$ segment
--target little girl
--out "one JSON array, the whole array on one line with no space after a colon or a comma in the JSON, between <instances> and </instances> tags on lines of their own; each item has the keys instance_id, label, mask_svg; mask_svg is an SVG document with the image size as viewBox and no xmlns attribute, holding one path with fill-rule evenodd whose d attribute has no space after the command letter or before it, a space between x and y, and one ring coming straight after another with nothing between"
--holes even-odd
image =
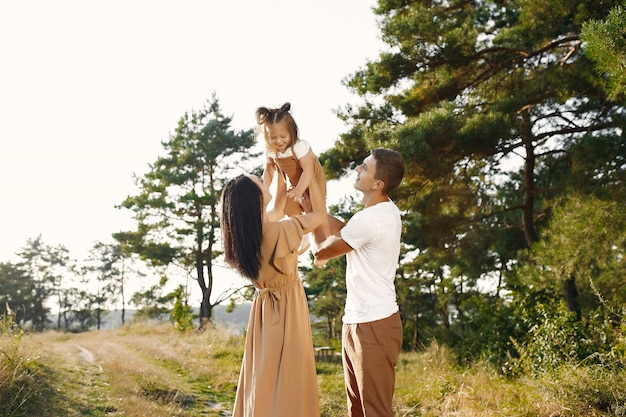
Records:
<instances>
[{"instance_id":1,"label":"little girl","mask_svg":"<svg viewBox=\"0 0 626 417\"><path fill-rule=\"evenodd\" d=\"M323 169L317 157L313 152L310 144L306 141L299 139L297 124L289 111L291 104L287 102L281 107L277 109L262 107L256 109L256 121L265 138L267 160L263 177L264 184L270 185L276 172L289 181L287 197L289 197L285 208L285 214L291 217L305 212L301 204L308 193L307 189L311 181L317 182L325 200L326 197L326 181ZM330 233L329 214L326 219L313 233L316 245L322 243ZM303 253L309 245L302 245L299 253Z\"/></svg>"}]
</instances>

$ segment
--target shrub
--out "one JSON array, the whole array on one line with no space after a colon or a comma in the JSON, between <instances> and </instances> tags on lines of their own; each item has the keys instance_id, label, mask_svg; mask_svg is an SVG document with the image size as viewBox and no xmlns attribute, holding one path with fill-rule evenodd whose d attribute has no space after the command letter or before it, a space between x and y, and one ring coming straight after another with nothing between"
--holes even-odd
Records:
<instances>
[{"instance_id":1,"label":"shrub","mask_svg":"<svg viewBox=\"0 0 626 417\"><path fill-rule=\"evenodd\" d=\"M5 314L0 319L0 415L8 417L30 416L37 415L42 406L42 396L39 395L46 385L41 383L41 367L39 363L23 353L20 348L21 344L22 332L15 323L12 316Z\"/></svg>"},{"instance_id":2,"label":"shrub","mask_svg":"<svg viewBox=\"0 0 626 417\"><path fill-rule=\"evenodd\" d=\"M586 322L577 320L575 313L568 311L563 301L552 305L541 304L536 307L540 317L535 317L524 340L514 341L519 357L516 361L517 371L528 372L535 374L556 369L563 365L585 363L603 363L612 366L609 362L616 364L623 364L624 355L620 355L620 332L598 312L589 316ZM623 334L621 338L623 345Z\"/></svg>"}]
</instances>

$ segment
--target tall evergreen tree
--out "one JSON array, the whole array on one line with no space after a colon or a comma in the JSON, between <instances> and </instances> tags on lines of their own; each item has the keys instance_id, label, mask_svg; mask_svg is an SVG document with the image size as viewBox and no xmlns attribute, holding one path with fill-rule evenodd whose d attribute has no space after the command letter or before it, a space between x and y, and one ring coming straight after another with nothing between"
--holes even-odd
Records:
<instances>
[{"instance_id":1,"label":"tall evergreen tree","mask_svg":"<svg viewBox=\"0 0 626 417\"><path fill-rule=\"evenodd\" d=\"M8 315L13 317L13 321L22 327L28 321L33 320L34 304L35 284L30 275L26 274L23 269L14 264L9 262L5 263L0 263L0 316Z\"/></svg>"},{"instance_id":2,"label":"tall evergreen tree","mask_svg":"<svg viewBox=\"0 0 626 417\"><path fill-rule=\"evenodd\" d=\"M137 253L154 265L166 265L175 264L183 268L196 279L202 294L200 313L201 324L212 317L212 307L224 300L218 299L212 303L210 299L214 284L213 263L219 252L215 246L218 238L219 218L217 209L223 183L234 167L233 162L239 163L253 156L248 150L256 143L253 129L237 132L231 129L232 117L223 116L216 94L201 110L185 113L169 140L162 142L166 155L157 159L150 167L150 171L135 180L140 190L139 195L127 197L120 206L133 210L137 225L137 231L115 233L114 238L121 242L124 248Z\"/></svg>"},{"instance_id":3,"label":"tall evergreen tree","mask_svg":"<svg viewBox=\"0 0 626 417\"><path fill-rule=\"evenodd\" d=\"M33 284L32 290L33 310L31 316L33 328L38 331L42 331L47 326L49 309L48 302L51 297L55 296L58 309L57 330L61 330L61 318L63 313L65 293L68 289L66 283L74 277L74 262L70 259L68 250L62 245L52 246L44 243L42 237L38 236L34 239L28 239L27 244L18 254L22 260L18 264L19 268L27 274Z\"/></svg>"},{"instance_id":4,"label":"tall evergreen tree","mask_svg":"<svg viewBox=\"0 0 626 417\"><path fill-rule=\"evenodd\" d=\"M375 13L380 16L380 29L389 49L347 79L346 84L364 99L361 105L345 108L339 115L353 127L322 158L328 173L338 173L352 161L361 160L372 147L385 146L401 151L407 162L407 176L403 186L393 197L406 212L405 242L421 251L442 252L430 259L440 259L442 271L456 283L452 288L475 288L482 278L502 277L518 261L518 251L537 242L555 204L570 192L591 193L623 187L626 103L608 99L601 76L582 50L581 29L585 21L605 18L620 1L570 0L540 1L532 0L440 1L379 0ZM562 293L569 309L580 315L576 278L572 276L562 280ZM414 274L421 274L418 255ZM457 299L455 312L462 307Z\"/></svg>"},{"instance_id":5,"label":"tall evergreen tree","mask_svg":"<svg viewBox=\"0 0 626 417\"><path fill-rule=\"evenodd\" d=\"M96 274L96 294L93 295L96 306L96 326L99 330L101 326L102 314L106 307L112 307L114 303L121 301L121 320L123 325L125 321L125 310L126 300L125 285L128 277L130 258L129 254L124 254L120 244L108 244L101 242L96 242L90 252L87 269Z\"/></svg>"}]
</instances>

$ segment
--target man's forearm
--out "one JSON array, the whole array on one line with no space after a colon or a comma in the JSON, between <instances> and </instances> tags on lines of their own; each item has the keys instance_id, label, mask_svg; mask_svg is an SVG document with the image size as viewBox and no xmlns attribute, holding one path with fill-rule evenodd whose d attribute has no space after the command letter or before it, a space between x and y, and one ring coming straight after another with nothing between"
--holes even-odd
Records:
<instances>
[{"instance_id":1,"label":"man's forearm","mask_svg":"<svg viewBox=\"0 0 626 417\"><path fill-rule=\"evenodd\" d=\"M316 260L323 261L331 259L342 256L349 252L353 250L340 236L339 234L329 236L324 242L322 242L318 250L314 253Z\"/></svg>"}]
</instances>

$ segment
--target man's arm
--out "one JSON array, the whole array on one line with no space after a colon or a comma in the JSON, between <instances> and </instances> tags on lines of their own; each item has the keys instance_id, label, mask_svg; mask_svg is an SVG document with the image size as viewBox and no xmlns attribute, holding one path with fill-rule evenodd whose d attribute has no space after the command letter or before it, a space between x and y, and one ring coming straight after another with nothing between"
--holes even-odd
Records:
<instances>
[{"instance_id":1,"label":"man's arm","mask_svg":"<svg viewBox=\"0 0 626 417\"><path fill-rule=\"evenodd\" d=\"M320 246L318 250L314 255L317 261L325 261L334 258L342 256L354 249L350 246L341 238L340 233L337 234L329 236Z\"/></svg>"}]
</instances>

